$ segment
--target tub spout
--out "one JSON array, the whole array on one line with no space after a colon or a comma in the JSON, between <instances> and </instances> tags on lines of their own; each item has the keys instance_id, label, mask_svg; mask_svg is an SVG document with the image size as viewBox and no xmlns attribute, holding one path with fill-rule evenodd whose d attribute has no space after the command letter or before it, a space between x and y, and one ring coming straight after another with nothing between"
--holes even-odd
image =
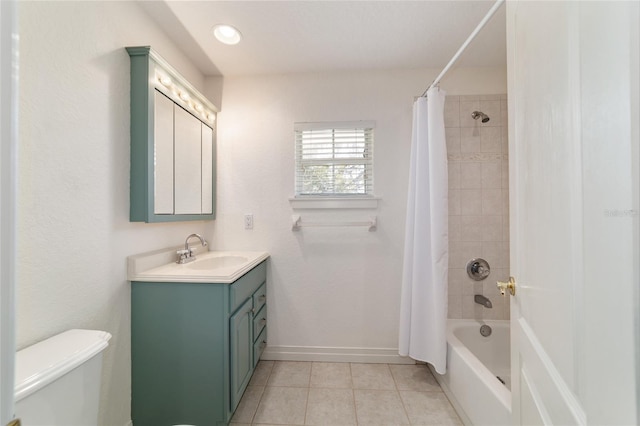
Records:
<instances>
[{"instance_id":1,"label":"tub spout","mask_svg":"<svg viewBox=\"0 0 640 426\"><path fill-rule=\"evenodd\" d=\"M486 297L485 296L476 294L474 297L475 304L476 303L480 304L487 308L492 308L492 304L490 300Z\"/></svg>"}]
</instances>

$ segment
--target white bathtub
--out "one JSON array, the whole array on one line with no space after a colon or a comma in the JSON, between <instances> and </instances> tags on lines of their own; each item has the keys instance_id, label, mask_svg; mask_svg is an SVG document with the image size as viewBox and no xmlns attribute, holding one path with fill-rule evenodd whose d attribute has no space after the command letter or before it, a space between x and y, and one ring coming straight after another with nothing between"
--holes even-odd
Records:
<instances>
[{"instance_id":1,"label":"white bathtub","mask_svg":"<svg viewBox=\"0 0 640 426\"><path fill-rule=\"evenodd\" d=\"M465 424L478 426L483 425L510 425L511 409L510 372L510 342L509 321L448 320L447 339L447 371L445 375L434 374ZM481 336L479 329L484 323L492 327L492 334L488 337ZM497 376L506 383L501 383Z\"/></svg>"}]
</instances>

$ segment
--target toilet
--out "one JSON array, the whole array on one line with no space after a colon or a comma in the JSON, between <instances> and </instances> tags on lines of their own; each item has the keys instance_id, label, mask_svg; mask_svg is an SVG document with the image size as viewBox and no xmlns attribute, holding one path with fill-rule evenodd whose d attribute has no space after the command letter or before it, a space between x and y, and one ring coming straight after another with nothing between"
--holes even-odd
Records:
<instances>
[{"instance_id":1,"label":"toilet","mask_svg":"<svg viewBox=\"0 0 640 426\"><path fill-rule=\"evenodd\" d=\"M52 337L17 352L15 374L15 417L20 419L23 426L91 426L97 424L102 364L102 353L112 335L103 331L73 329Z\"/></svg>"}]
</instances>

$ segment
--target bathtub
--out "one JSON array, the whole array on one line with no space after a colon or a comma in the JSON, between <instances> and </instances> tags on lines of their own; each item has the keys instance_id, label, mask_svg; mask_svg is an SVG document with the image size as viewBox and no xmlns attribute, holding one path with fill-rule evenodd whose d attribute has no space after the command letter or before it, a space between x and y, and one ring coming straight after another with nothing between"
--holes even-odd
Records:
<instances>
[{"instance_id":1,"label":"bathtub","mask_svg":"<svg viewBox=\"0 0 640 426\"><path fill-rule=\"evenodd\" d=\"M467 425L509 425L511 414L510 369L510 344L509 321L499 321L453 320L449 319L447 327L447 374L439 375L432 370L438 381L463 421ZM488 324L492 329L492 334L487 337L482 336L479 331L482 324Z\"/></svg>"}]
</instances>

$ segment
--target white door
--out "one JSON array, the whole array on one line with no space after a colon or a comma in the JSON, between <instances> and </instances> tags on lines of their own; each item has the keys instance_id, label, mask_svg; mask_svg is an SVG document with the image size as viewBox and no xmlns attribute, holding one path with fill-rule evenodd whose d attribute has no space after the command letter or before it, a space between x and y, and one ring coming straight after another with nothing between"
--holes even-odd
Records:
<instances>
[{"instance_id":1,"label":"white door","mask_svg":"<svg viewBox=\"0 0 640 426\"><path fill-rule=\"evenodd\" d=\"M16 185L15 158L17 135L17 60L16 5L14 1L0 1L0 425L6 425L13 417L14 395L14 370L15 348L14 303L15 268L15 204Z\"/></svg>"},{"instance_id":2,"label":"white door","mask_svg":"<svg viewBox=\"0 0 640 426\"><path fill-rule=\"evenodd\" d=\"M510 183L511 272L517 283L515 296L511 297L513 424L555 424L638 425L638 343L637 339L638 285L638 124L639 120L638 97L638 28L640 17L638 2L535 2L507 2Z\"/></svg>"}]
</instances>

